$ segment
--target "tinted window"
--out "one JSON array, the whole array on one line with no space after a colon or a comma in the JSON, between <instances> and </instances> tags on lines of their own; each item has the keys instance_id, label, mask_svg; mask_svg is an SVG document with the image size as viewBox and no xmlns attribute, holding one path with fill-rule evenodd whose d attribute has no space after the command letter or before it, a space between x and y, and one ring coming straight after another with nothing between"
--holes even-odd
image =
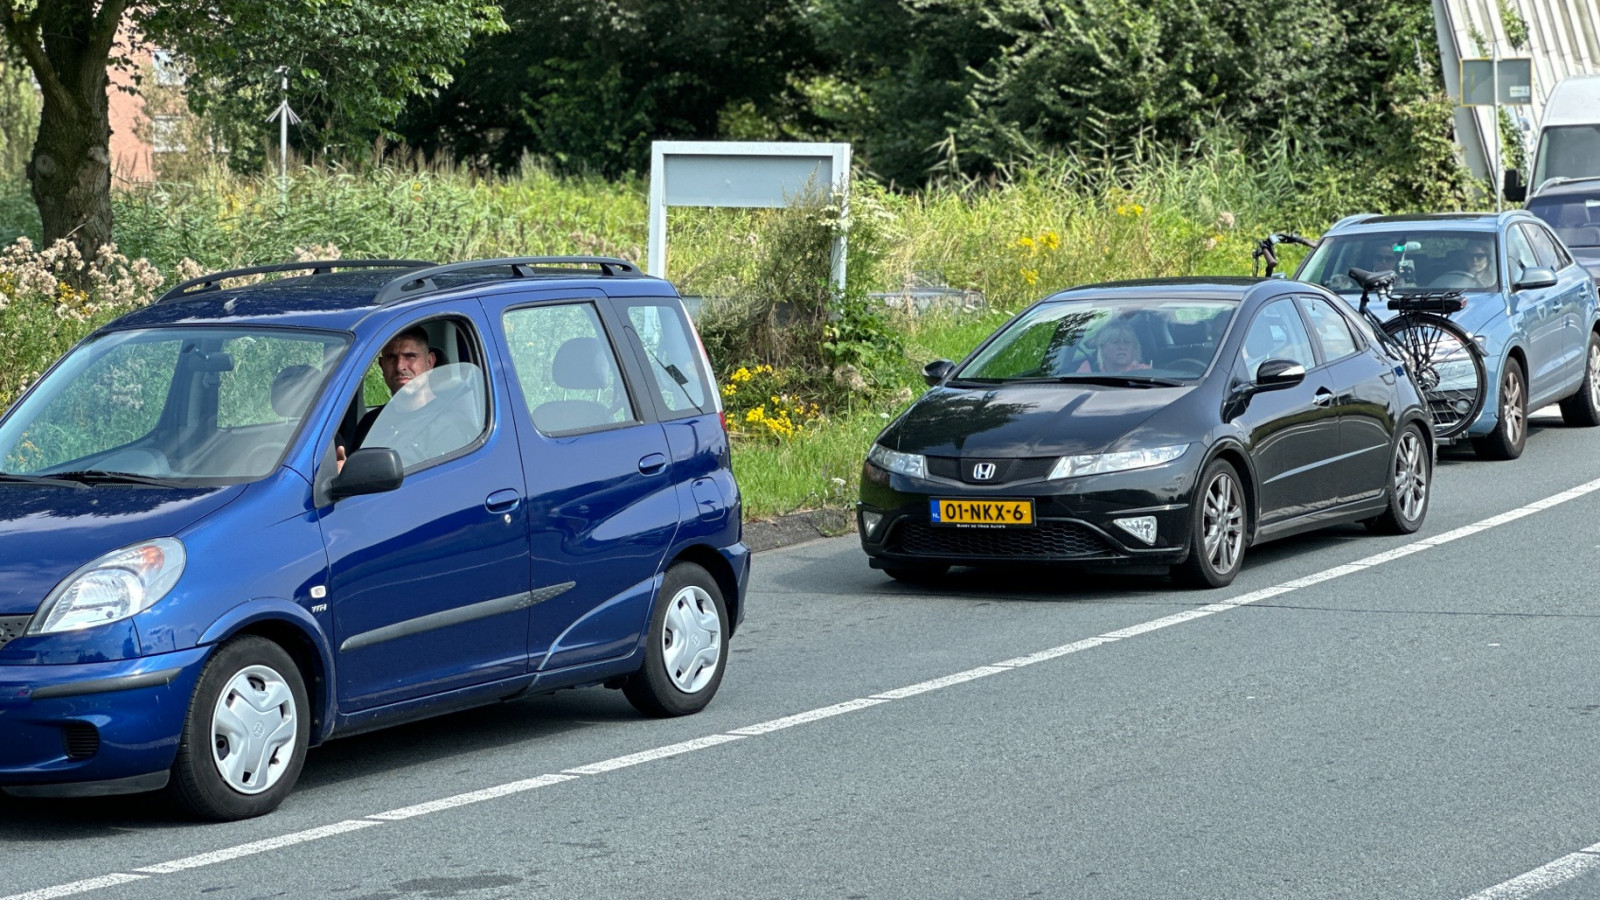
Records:
<instances>
[{"instance_id":1,"label":"tinted window","mask_svg":"<svg viewBox=\"0 0 1600 900\"><path fill-rule=\"evenodd\" d=\"M1569 195L1535 198L1529 201L1528 208L1555 229L1557 235L1568 247L1587 247L1600 246L1600 196Z\"/></svg>"},{"instance_id":2,"label":"tinted window","mask_svg":"<svg viewBox=\"0 0 1600 900\"><path fill-rule=\"evenodd\" d=\"M1575 178L1600 176L1600 153L1596 153L1594 148L1600 145L1600 125L1584 124L1546 128L1541 134L1531 185L1537 188L1550 178Z\"/></svg>"},{"instance_id":3,"label":"tinted window","mask_svg":"<svg viewBox=\"0 0 1600 900\"><path fill-rule=\"evenodd\" d=\"M704 370L699 342L677 304L639 302L627 308L628 321L643 346L649 376L664 408L672 413L698 413L712 410L712 392L709 387L708 374Z\"/></svg>"},{"instance_id":4,"label":"tinted window","mask_svg":"<svg viewBox=\"0 0 1600 900\"><path fill-rule=\"evenodd\" d=\"M955 375L968 380L1067 379L1111 373L1162 378L1195 378L1206 372L1236 307L1232 302L1170 298L1087 298L1041 303L1012 322Z\"/></svg>"},{"instance_id":5,"label":"tinted window","mask_svg":"<svg viewBox=\"0 0 1600 900\"><path fill-rule=\"evenodd\" d=\"M1309 336L1293 302L1286 298L1270 302L1260 310L1247 331L1241 355L1247 372L1252 379L1261 363L1269 359L1284 359L1297 362L1309 370L1316 364Z\"/></svg>"},{"instance_id":6,"label":"tinted window","mask_svg":"<svg viewBox=\"0 0 1600 900\"><path fill-rule=\"evenodd\" d=\"M1316 334L1322 348L1326 360L1339 359L1357 352L1358 344L1345 318L1325 300L1317 297L1302 297L1301 302L1307 318Z\"/></svg>"},{"instance_id":7,"label":"tinted window","mask_svg":"<svg viewBox=\"0 0 1600 900\"><path fill-rule=\"evenodd\" d=\"M506 338L522 395L535 426L546 434L560 434L597 429L636 419L615 354L592 303L529 306L507 311L503 317Z\"/></svg>"}]
</instances>

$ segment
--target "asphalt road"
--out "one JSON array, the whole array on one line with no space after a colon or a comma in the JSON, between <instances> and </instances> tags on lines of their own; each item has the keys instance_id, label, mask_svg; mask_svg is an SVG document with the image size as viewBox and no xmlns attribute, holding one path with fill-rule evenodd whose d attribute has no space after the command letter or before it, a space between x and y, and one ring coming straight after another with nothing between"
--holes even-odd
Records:
<instances>
[{"instance_id":1,"label":"asphalt road","mask_svg":"<svg viewBox=\"0 0 1600 900\"><path fill-rule=\"evenodd\" d=\"M736 637L721 694L704 714L672 721L642 720L616 692L593 689L510 703L331 743L312 752L297 791L276 814L247 822L197 826L152 797L67 801L0 799L0 898L330 897L351 900L406 898L1330 898L1572 898L1600 896L1600 783L1593 764L1600 727L1600 533L1600 431L1573 430L1540 417L1521 461L1485 464L1457 451L1441 460L1430 517L1419 535L1391 538L1349 527L1254 548L1237 583L1221 591L1181 591L1154 577L958 572L936 589L903 587L868 569L853 535L758 554L746 625Z\"/></svg>"}]
</instances>

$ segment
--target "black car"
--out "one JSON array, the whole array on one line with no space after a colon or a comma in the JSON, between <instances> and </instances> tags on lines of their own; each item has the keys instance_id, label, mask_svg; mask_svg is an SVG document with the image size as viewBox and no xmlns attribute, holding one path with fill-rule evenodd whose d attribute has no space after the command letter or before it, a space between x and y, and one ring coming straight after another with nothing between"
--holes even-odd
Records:
<instances>
[{"instance_id":1,"label":"black car","mask_svg":"<svg viewBox=\"0 0 1600 900\"><path fill-rule=\"evenodd\" d=\"M1544 185L1527 202L1527 209L1550 224L1575 258L1587 268L1591 274L1600 277L1600 178L1555 179Z\"/></svg>"},{"instance_id":2,"label":"black car","mask_svg":"<svg viewBox=\"0 0 1600 900\"><path fill-rule=\"evenodd\" d=\"M1365 522L1378 531L1409 534L1427 515L1435 447L1428 415L1402 363L1359 316L1331 292L1302 282L1252 279L1180 279L1093 285L1054 294L1016 315L960 364L938 359L923 370L932 388L879 434L864 464L858 510L859 534L872 566L899 580L914 581L940 576L953 565L993 566L1023 562L1169 566L1176 580L1199 587L1230 584L1250 544L1336 523Z\"/></svg>"}]
</instances>

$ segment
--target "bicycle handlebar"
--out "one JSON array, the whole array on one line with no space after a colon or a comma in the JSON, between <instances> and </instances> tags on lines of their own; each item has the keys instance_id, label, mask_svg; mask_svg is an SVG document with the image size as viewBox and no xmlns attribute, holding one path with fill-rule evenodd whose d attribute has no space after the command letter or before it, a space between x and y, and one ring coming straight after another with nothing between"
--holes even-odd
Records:
<instances>
[{"instance_id":1,"label":"bicycle handlebar","mask_svg":"<svg viewBox=\"0 0 1600 900\"><path fill-rule=\"evenodd\" d=\"M1278 263L1278 259L1273 249L1277 245L1281 243L1292 243L1314 249L1318 244L1297 234L1281 232L1273 232L1257 243L1252 252L1253 263L1258 266L1264 259L1266 276L1270 278Z\"/></svg>"}]
</instances>

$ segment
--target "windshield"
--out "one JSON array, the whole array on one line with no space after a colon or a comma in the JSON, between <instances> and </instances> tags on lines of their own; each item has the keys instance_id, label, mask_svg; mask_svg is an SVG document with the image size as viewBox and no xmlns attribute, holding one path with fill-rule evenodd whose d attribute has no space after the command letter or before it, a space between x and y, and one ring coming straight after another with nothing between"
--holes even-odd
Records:
<instances>
[{"instance_id":1,"label":"windshield","mask_svg":"<svg viewBox=\"0 0 1600 900\"><path fill-rule=\"evenodd\" d=\"M1497 290L1499 286L1498 261L1495 235L1487 232L1397 230L1326 237L1304 261L1296 275L1296 279L1319 284L1342 293L1359 293L1359 288L1347 273L1352 267L1374 272L1396 271L1396 288L1448 289L1472 292Z\"/></svg>"},{"instance_id":2,"label":"windshield","mask_svg":"<svg viewBox=\"0 0 1600 900\"><path fill-rule=\"evenodd\" d=\"M1146 298L1078 300L1042 303L1012 322L953 376L958 380L992 382L1023 380L1049 380L1105 382L1108 377L1131 384L1185 383L1198 378L1208 369L1237 304L1226 301Z\"/></svg>"},{"instance_id":3,"label":"windshield","mask_svg":"<svg viewBox=\"0 0 1600 900\"><path fill-rule=\"evenodd\" d=\"M1538 187L1551 178L1579 178L1600 175L1600 123L1549 127L1542 131L1533 170L1532 186Z\"/></svg>"},{"instance_id":4,"label":"windshield","mask_svg":"<svg viewBox=\"0 0 1600 900\"><path fill-rule=\"evenodd\" d=\"M101 334L78 346L0 422L0 474L86 477L114 473L198 485L230 483L262 477L274 468L348 342L346 335L273 329L171 327Z\"/></svg>"},{"instance_id":5,"label":"windshield","mask_svg":"<svg viewBox=\"0 0 1600 900\"><path fill-rule=\"evenodd\" d=\"M1567 195L1558 197L1536 198L1528 202L1528 209L1553 227L1567 247L1600 247L1600 182L1595 182L1595 196Z\"/></svg>"}]
</instances>

